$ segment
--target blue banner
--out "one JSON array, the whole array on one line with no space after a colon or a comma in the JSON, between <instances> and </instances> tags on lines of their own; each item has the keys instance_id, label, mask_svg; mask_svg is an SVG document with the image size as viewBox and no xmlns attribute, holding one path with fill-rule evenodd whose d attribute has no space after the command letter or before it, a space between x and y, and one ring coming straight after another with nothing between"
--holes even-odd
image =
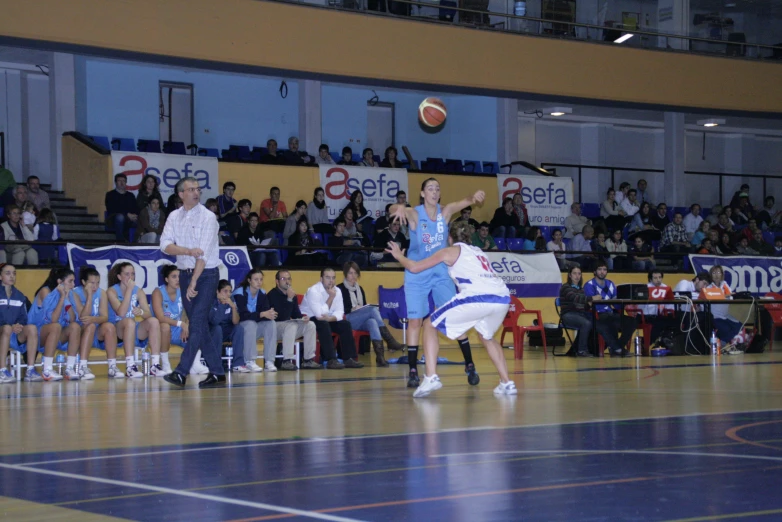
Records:
<instances>
[{"instance_id":1,"label":"blue banner","mask_svg":"<svg viewBox=\"0 0 782 522\"><path fill-rule=\"evenodd\" d=\"M110 268L118 262L129 262L134 266L136 277L136 285L147 294L151 294L153 290L162 284L159 278L159 271L162 266L175 263L175 257L164 254L157 246L128 246L114 245L92 249L88 249L69 243L67 247L68 261L71 268L78 276L78 271L81 266L89 265L95 268L99 273L101 278L100 285L103 290L107 288L107 278ZM220 247L220 278L229 280L234 287L241 282L251 268L251 264L246 248L242 247Z\"/></svg>"},{"instance_id":2,"label":"blue banner","mask_svg":"<svg viewBox=\"0 0 782 522\"><path fill-rule=\"evenodd\" d=\"M724 257L705 255L689 255L690 261L696 274L701 271L707 271L715 265L719 265L723 268L726 281L732 292L750 292L757 297L762 296L769 292L782 292L782 258L774 257Z\"/></svg>"}]
</instances>

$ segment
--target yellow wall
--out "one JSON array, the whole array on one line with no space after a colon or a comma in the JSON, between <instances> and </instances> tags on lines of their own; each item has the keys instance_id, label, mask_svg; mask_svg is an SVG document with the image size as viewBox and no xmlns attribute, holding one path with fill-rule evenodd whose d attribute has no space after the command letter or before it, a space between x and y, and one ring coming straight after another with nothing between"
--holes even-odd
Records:
<instances>
[{"instance_id":1,"label":"yellow wall","mask_svg":"<svg viewBox=\"0 0 782 522\"><path fill-rule=\"evenodd\" d=\"M561 39L515 35L463 27L427 23L256 0L131 0L109 2L105 0L27 0L18 2L4 2L0 26L0 35L16 38L203 61L247 65L260 72L298 71L309 77L326 75L359 81L363 78L458 89L463 91L509 95L527 93L543 95L722 110L782 112L782 99L777 92L782 80L782 68L773 63L587 43Z\"/></svg>"},{"instance_id":2,"label":"yellow wall","mask_svg":"<svg viewBox=\"0 0 782 522\"><path fill-rule=\"evenodd\" d=\"M86 206L90 213L97 214L102 222L105 209L105 193L114 188L111 170L111 155L101 155L71 136L62 136L63 188L68 197L76 199L79 205Z\"/></svg>"}]
</instances>

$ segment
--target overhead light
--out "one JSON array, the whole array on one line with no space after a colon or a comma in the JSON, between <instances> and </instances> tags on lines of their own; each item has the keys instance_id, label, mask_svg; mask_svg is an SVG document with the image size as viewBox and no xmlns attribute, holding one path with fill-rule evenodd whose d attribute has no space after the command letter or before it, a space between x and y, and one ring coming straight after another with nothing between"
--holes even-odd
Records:
<instances>
[{"instance_id":1,"label":"overhead light","mask_svg":"<svg viewBox=\"0 0 782 522\"><path fill-rule=\"evenodd\" d=\"M572 108L566 107L551 107L549 108L544 108L540 109L540 112L554 116L563 116L572 113Z\"/></svg>"},{"instance_id":2,"label":"overhead light","mask_svg":"<svg viewBox=\"0 0 782 522\"><path fill-rule=\"evenodd\" d=\"M634 36L634 34L632 33L627 33L614 40L614 43L620 44L628 40Z\"/></svg>"},{"instance_id":3,"label":"overhead light","mask_svg":"<svg viewBox=\"0 0 782 522\"><path fill-rule=\"evenodd\" d=\"M712 118L710 119L698 120L696 125L707 127L715 127L721 125L725 125L727 120L723 119Z\"/></svg>"}]
</instances>

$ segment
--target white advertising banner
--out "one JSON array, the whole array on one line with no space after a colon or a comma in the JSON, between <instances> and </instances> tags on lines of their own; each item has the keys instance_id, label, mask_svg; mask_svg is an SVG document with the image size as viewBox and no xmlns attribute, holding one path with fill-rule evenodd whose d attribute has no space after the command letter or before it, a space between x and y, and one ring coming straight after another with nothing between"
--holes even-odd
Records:
<instances>
[{"instance_id":1,"label":"white advertising banner","mask_svg":"<svg viewBox=\"0 0 782 522\"><path fill-rule=\"evenodd\" d=\"M136 195L144 175L151 174L159 180L159 189L165 206L170 195L174 193L176 183L181 179L189 176L197 178L202 189L201 196L201 203L210 198L216 198L222 191L218 184L218 162L216 158L199 156L133 152L111 151L113 175L124 173L127 177L127 189Z\"/></svg>"},{"instance_id":2,"label":"white advertising banner","mask_svg":"<svg viewBox=\"0 0 782 522\"><path fill-rule=\"evenodd\" d=\"M508 287L512 295L520 298L525 297L558 297L562 283L562 276L553 253L527 254L517 254L505 252L484 251L494 272L501 277Z\"/></svg>"},{"instance_id":3,"label":"white advertising banner","mask_svg":"<svg viewBox=\"0 0 782 522\"><path fill-rule=\"evenodd\" d=\"M329 212L329 219L334 220L349 202L351 194L356 190L360 190L364 196L363 204L372 219L376 219L385 213L385 208L387 204L396 202L396 196L399 191L408 192L408 177L406 169L394 169L332 165L320 165L320 184L324 189L326 202Z\"/></svg>"},{"instance_id":4,"label":"white advertising banner","mask_svg":"<svg viewBox=\"0 0 782 522\"><path fill-rule=\"evenodd\" d=\"M573 180L569 177L527 176L508 174L498 174L497 178L500 207L505 197L513 197L516 193L520 193L527 208L531 226L563 226L566 217L570 215L570 207L573 202Z\"/></svg>"}]
</instances>

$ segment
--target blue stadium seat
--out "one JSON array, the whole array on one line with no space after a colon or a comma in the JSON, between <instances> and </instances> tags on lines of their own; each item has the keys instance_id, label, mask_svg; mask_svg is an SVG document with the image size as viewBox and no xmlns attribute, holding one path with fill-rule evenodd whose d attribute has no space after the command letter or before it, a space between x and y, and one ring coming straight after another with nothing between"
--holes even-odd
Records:
<instances>
[{"instance_id":1,"label":"blue stadium seat","mask_svg":"<svg viewBox=\"0 0 782 522\"><path fill-rule=\"evenodd\" d=\"M229 149L222 149L221 152L221 156L220 156L223 160L230 161L237 161L238 159L238 155L237 151Z\"/></svg>"},{"instance_id":2,"label":"blue stadium seat","mask_svg":"<svg viewBox=\"0 0 782 522\"><path fill-rule=\"evenodd\" d=\"M236 159L243 161L248 161L252 159L251 152L249 146L243 145L245 146L230 145L228 150L235 151L236 155Z\"/></svg>"},{"instance_id":3,"label":"blue stadium seat","mask_svg":"<svg viewBox=\"0 0 782 522\"><path fill-rule=\"evenodd\" d=\"M184 142L173 142L167 141L163 143L163 152L169 154L186 155L186 148Z\"/></svg>"},{"instance_id":4,"label":"blue stadium seat","mask_svg":"<svg viewBox=\"0 0 782 522\"><path fill-rule=\"evenodd\" d=\"M108 137L104 136L89 136L89 138L97 144L100 145L109 150L113 149L112 148L110 143Z\"/></svg>"},{"instance_id":5,"label":"blue stadium seat","mask_svg":"<svg viewBox=\"0 0 782 522\"><path fill-rule=\"evenodd\" d=\"M156 140L138 139L137 144L137 148L138 152L155 153L161 153L160 141Z\"/></svg>"},{"instance_id":6,"label":"blue stadium seat","mask_svg":"<svg viewBox=\"0 0 782 522\"><path fill-rule=\"evenodd\" d=\"M508 250L513 251L522 251L523 247L524 239L522 238L508 238L507 241Z\"/></svg>"},{"instance_id":7,"label":"blue stadium seat","mask_svg":"<svg viewBox=\"0 0 782 522\"><path fill-rule=\"evenodd\" d=\"M198 151L198 155L201 156L212 157L219 158L219 152L217 148L199 148Z\"/></svg>"},{"instance_id":8,"label":"blue stadium seat","mask_svg":"<svg viewBox=\"0 0 782 522\"><path fill-rule=\"evenodd\" d=\"M352 161L357 163L363 160L361 155L357 153L353 153L352 156Z\"/></svg>"},{"instance_id":9,"label":"blue stadium seat","mask_svg":"<svg viewBox=\"0 0 782 522\"><path fill-rule=\"evenodd\" d=\"M373 161L379 165L381 161L381 159L379 155L373 155Z\"/></svg>"},{"instance_id":10,"label":"blue stadium seat","mask_svg":"<svg viewBox=\"0 0 782 522\"><path fill-rule=\"evenodd\" d=\"M452 22L456 14L457 1L453 0L440 0L440 5L438 17L440 21Z\"/></svg>"},{"instance_id":11,"label":"blue stadium seat","mask_svg":"<svg viewBox=\"0 0 782 522\"><path fill-rule=\"evenodd\" d=\"M581 206L582 211L582 215L586 217L591 219L595 219L600 217L600 204L594 203L582 203Z\"/></svg>"},{"instance_id":12,"label":"blue stadium seat","mask_svg":"<svg viewBox=\"0 0 782 522\"><path fill-rule=\"evenodd\" d=\"M774 245L775 239L776 236L774 232L768 230L763 232L763 237L765 242L769 243L770 245Z\"/></svg>"},{"instance_id":13,"label":"blue stadium seat","mask_svg":"<svg viewBox=\"0 0 782 522\"><path fill-rule=\"evenodd\" d=\"M111 141L112 149L122 151L135 152L136 148L135 141L131 138L123 138L113 137Z\"/></svg>"},{"instance_id":14,"label":"blue stadium seat","mask_svg":"<svg viewBox=\"0 0 782 522\"><path fill-rule=\"evenodd\" d=\"M483 173L482 165L480 161L472 160L465 160L463 166L464 172L473 173Z\"/></svg>"},{"instance_id":15,"label":"blue stadium seat","mask_svg":"<svg viewBox=\"0 0 782 522\"><path fill-rule=\"evenodd\" d=\"M496 162L487 161L483 162L483 172L486 174L498 174L499 172L499 163L497 162Z\"/></svg>"},{"instance_id":16,"label":"blue stadium seat","mask_svg":"<svg viewBox=\"0 0 782 522\"><path fill-rule=\"evenodd\" d=\"M464 172L464 166L462 160L456 159L445 159L443 170L449 173L460 173Z\"/></svg>"},{"instance_id":17,"label":"blue stadium seat","mask_svg":"<svg viewBox=\"0 0 782 522\"><path fill-rule=\"evenodd\" d=\"M499 237L493 237L494 241L496 245L499 250L506 250L506 245L505 238Z\"/></svg>"},{"instance_id":18,"label":"blue stadium seat","mask_svg":"<svg viewBox=\"0 0 782 522\"><path fill-rule=\"evenodd\" d=\"M337 163L342 160L342 158L340 153L335 151L330 151L330 155L336 164Z\"/></svg>"}]
</instances>

